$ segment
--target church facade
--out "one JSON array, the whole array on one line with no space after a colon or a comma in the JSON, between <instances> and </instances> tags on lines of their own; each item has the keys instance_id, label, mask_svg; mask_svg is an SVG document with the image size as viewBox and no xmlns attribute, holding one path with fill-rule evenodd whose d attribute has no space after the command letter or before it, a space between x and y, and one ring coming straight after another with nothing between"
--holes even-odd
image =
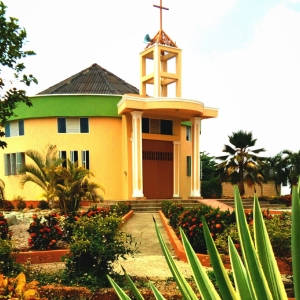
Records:
<instances>
[{"instance_id":1,"label":"church facade","mask_svg":"<svg viewBox=\"0 0 300 300\"><path fill-rule=\"evenodd\" d=\"M197 99L186 99L181 96L181 51L161 29L140 54L140 89L135 88L110 72L95 64L31 98L33 106L29 108L21 103L15 112L17 116L12 118L6 128L6 141L8 145L0 158L2 162L0 177L5 183L6 199L10 200L17 196L22 196L26 200L38 200L42 192L34 183L26 183L24 190L19 187L20 176L17 171L29 160L24 151L31 149L42 151L47 146L56 146L61 156L86 167L95 175L91 180L105 187L104 199L111 200L146 199L200 198L200 166L201 124L205 119L218 117L218 109L207 107ZM149 96L149 88L153 95Z\"/></svg>"}]
</instances>

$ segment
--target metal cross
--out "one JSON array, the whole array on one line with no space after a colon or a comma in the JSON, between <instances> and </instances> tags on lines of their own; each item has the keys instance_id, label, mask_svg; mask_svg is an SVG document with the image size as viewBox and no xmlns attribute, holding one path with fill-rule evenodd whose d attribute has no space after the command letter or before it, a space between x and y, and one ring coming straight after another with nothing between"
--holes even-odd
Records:
<instances>
[{"instance_id":1,"label":"metal cross","mask_svg":"<svg viewBox=\"0 0 300 300\"><path fill-rule=\"evenodd\" d=\"M160 0L160 4L159 6L157 5L152 5L155 7L160 9L160 31L162 31L162 12L163 8L165 10L169 10L169 8L163 7L162 4L162 0Z\"/></svg>"}]
</instances>

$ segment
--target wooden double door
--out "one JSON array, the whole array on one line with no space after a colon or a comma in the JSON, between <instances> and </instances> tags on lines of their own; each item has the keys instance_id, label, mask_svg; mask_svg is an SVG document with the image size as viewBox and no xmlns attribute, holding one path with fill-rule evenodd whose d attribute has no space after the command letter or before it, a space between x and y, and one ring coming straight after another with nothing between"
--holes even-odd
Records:
<instances>
[{"instance_id":1,"label":"wooden double door","mask_svg":"<svg viewBox=\"0 0 300 300\"><path fill-rule=\"evenodd\" d=\"M142 143L143 163L143 190L144 196L148 199L171 199L173 196L173 143L168 141L148 140L143 139Z\"/></svg>"}]
</instances>

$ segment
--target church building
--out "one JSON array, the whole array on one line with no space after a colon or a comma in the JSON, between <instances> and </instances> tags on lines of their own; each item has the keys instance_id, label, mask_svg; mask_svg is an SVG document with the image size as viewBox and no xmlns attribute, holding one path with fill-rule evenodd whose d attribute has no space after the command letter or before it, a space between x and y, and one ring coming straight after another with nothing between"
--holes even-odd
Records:
<instances>
[{"instance_id":1,"label":"church building","mask_svg":"<svg viewBox=\"0 0 300 300\"><path fill-rule=\"evenodd\" d=\"M55 145L59 151L59 155L88 168L94 175L91 180L102 185L105 189L104 200L195 198L201 198L200 179L200 166L201 122L218 116L218 110L206 106L197 99L185 99L182 95L182 76L181 71L182 51L162 29L162 24L159 31L140 54L140 85L139 90L100 66L95 64L31 98L33 106L29 108L22 102L15 111L17 116L12 118L6 128L6 141L9 146L2 151L0 177L5 183L5 191L6 199L11 200L17 196L22 196L26 200L38 200L43 191L33 183L27 183L23 189L19 186L20 176L18 172L24 163L30 160L25 154L26 150L33 149L40 152L48 145ZM164 8L160 5L160 12Z\"/></svg>"}]
</instances>

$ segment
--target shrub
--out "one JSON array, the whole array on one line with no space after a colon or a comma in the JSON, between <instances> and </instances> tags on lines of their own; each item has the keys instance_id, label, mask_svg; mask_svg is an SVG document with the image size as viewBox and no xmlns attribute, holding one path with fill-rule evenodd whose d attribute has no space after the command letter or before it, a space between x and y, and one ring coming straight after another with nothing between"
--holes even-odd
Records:
<instances>
[{"instance_id":1,"label":"shrub","mask_svg":"<svg viewBox=\"0 0 300 300\"><path fill-rule=\"evenodd\" d=\"M110 210L118 216L123 216L127 214L131 209L132 211L132 206L131 202L119 202L115 205L112 205L110 209Z\"/></svg>"},{"instance_id":2,"label":"shrub","mask_svg":"<svg viewBox=\"0 0 300 300\"><path fill-rule=\"evenodd\" d=\"M23 268L20 264L15 263L15 260L12 254L13 252L13 248L12 244L10 240L6 240L0 239L0 273L6 275L6 276L17 273Z\"/></svg>"},{"instance_id":3,"label":"shrub","mask_svg":"<svg viewBox=\"0 0 300 300\"><path fill-rule=\"evenodd\" d=\"M167 211L165 215L169 220L169 225L175 229L178 227L178 219L179 217L185 209L181 204L173 203L172 202L169 206Z\"/></svg>"},{"instance_id":4,"label":"shrub","mask_svg":"<svg viewBox=\"0 0 300 300\"><path fill-rule=\"evenodd\" d=\"M222 194L222 187L221 182L217 179L212 179L209 181L202 180L201 183L201 191L202 197L207 199L212 198L221 198Z\"/></svg>"},{"instance_id":5,"label":"shrub","mask_svg":"<svg viewBox=\"0 0 300 300\"><path fill-rule=\"evenodd\" d=\"M271 218L267 218L263 212L263 214L267 230L275 256L285 260L285 261L289 261L291 254L291 246L290 242L291 236L291 215L286 213L279 215L275 215ZM238 231L236 223L229 226L219 235L215 241L215 243L220 253L228 254L228 236L230 236L237 250L240 250L240 243ZM252 222L251 221L249 227L252 238L254 236Z\"/></svg>"},{"instance_id":6,"label":"shrub","mask_svg":"<svg viewBox=\"0 0 300 300\"><path fill-rule=\"evenodd\" d=\"M259 196L258 199L260 201L269 201L270 203L279 204L284 204L288 207L292 206L291 205L292 197L291 195L285 195L281 196L274 196L270 197L266 196Z\"/></svg>"},{"instance_id":7,"label":"shrub","mask_svg":"<svg viewBox=\"0 0 300 300\"><path fill-rule=\"evenodd\" d=\"M201 217L204 216L209 228L212 238L216 239L217 234L223 232L226 227L234 222L235 222L235 213L228 210L226 211L221 211L219 208L215 209L210 206L203 205L186 210L180 215L178 221L177 226L182 228L193 248L197 253L207 253L206 243L204 239L203 228ZM179 229L176 227L175 231L180 239Z\"/></svg>"},{"instance_id":8,"label":"shrub","mask_svg":"<svg viewBox=\"0 0 300 300\"><path fill-rule=\"evenodd\" d=\"M39 202L37 207L42 210L45 210L50 208L48 202L46 200L43 200L39 201Z\"/></svg>"},{"instance_id":9,"label":"shrub","mask_svg":"<svg viewBox=\"0 0 300 300\"><path fill-rule=\"evenodd\" d=\"M51 250L56 248L57 241L62 239L63 233L62 229L59 225L59 220L60 216L54 213L41 217L36 216L38 215L32 215L33 221L30 225L28 231L30 235L30 239L28 241L30 247L35 250Z\"/></svg>"},{"instance_id":10,"label":"shrub","mask_svg":"<svg viewBox=\"0 0 300 300\"><path fill-rule=\"evenodd\" d=\"M0 214L0 237L2 240L6 240L11 238L12 233L9 229L9 226L7 220L1 212Z\"/></svg>"},{"instance_id":11,"label":"shrub","mask_svg":"<svg viewBox=\"0 0 300 300\"><path fill-rule=\"evenodd\" d=\"M26 202L22 200L19 200L18 204L17 202L17 206L18 210L22 210L26 208Z\"/></svg>"},{"instance_id":12,"label":"shrub","mask_svg":"<svg viewBox=\"0 0 300 300\"><path fill-rule=\"evenodd\" d=\"M15 208L12 202L5 200L3 200L3 210L6 211L10 211L14 209Z\"/></svg>"},{"instance_id":13,"label":"shrub","mask_svg":"<svg viewBox=\"0 0 300 300\"><path fill-rule=\"evenodd\" d=\"M102 286L107 282L106 275L112 272L112 263L120 257L123 257L128 254L133 255L136 251L136 244L131 235L123 232L118 228L122 219L112 215L103 218L101 215L94 215L93 217L83 216L74 223L73 234L70 245L70 254L64 258L66 269L65 271L70 280L74 282L95 288Z\"/></svg>"},{"instance_id":14,"label":"shrub","mask_svg":"<svg viewBox=\"0 0 300 300\"><path fill-rule=\"evenodd\" d=\"M169 208L172 203L170 200L166 200L162 201L161 205L161 209L164 215L168 218L168 212Z\"/></svg>"}]
</instances>

